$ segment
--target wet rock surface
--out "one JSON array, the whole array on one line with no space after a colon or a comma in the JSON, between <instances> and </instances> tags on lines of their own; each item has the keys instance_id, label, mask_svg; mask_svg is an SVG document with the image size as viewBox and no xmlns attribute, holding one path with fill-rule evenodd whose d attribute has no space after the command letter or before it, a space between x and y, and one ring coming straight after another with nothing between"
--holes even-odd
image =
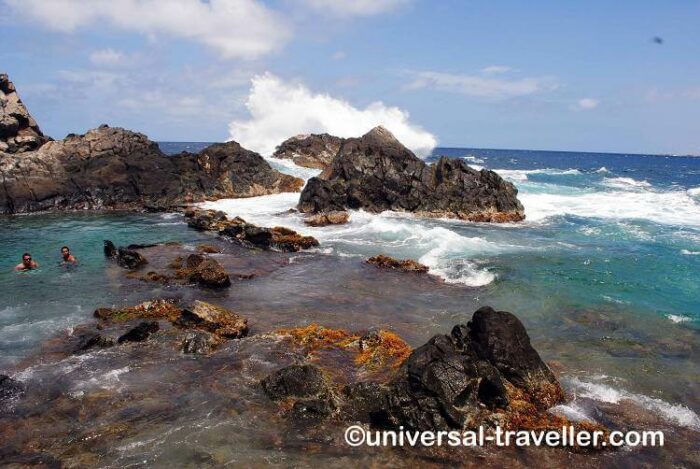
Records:
<instances>
[{"instance_id":1,"label":"wet rock surface","mask_svg":"<svg viewBox=\"0 0 700 469\"><path fill-rule=\"evenodd\" d=\"M320 244L314 237L302 235L290 229L282 227L267 228L248 223L238 217L231 219L227 218L226 214L212 210L190 210L185 211L185 216L190 227L203 231L213 231L244 246L254 248L279 250L285 252L295 252L316 247Z\"/></svg>"},{"instance_id":2,"label":"wet rock surface","mask_svg":"<svg viewBox=\"0 0 700 469\"><path fill-rule=\"evenodd\" d=\"M0 373L0 405L2 405L3 401L18 397L23 393L25 389L24 385L20 382L9 377L9 376Z\"/></svg>"},{"instance_id":3,"label":"wet rock surface","mask_svg":"<svg viewBox=\"0 0 700 469\"><path fill-rule=\"evenodd\" d=\"M151 335L159 330L159 325L157 321L142 321L135 327L131 329L118 338L118 343L122 344L126 342L142 342L148 339Z\"/></svg>"},{"instance_id":4,"label":"wet rock surface","mask_svg":"<svg viewBox=\"0 0 700 469\"><path fill-rule=\"evenodd\" d=\"M6 74L0 72L0 158L2 158L2 152L11 153L18 153L35 150L49 140L44 135L20 98L13 83Z\"/></svg>"},{"instance_id":5,"label":"wet rock surface","mask_svg":"<svg viewBox=\"0 0 700 469\"><path fill-rule=\"evenodd\" d=\"M514 185L504 180L493 171L485 170L477 171L461 160L454 160L444 157L432 165L428 165L417 157L384 128L378 127L361 137L345 141L330 165L319 177L309 179L301 195L298 208L303 213L315 213L349 209L361 209L376 213L389 210L415 213L422 216L455 218L472 221L489 222L501 222L518 221L524 219L524 210L517 198L517 190Z\"/></svg>"},{"instance_id":6,"label":"wet rock surface","mask_svg":"<svg viewBox=\"0 0 700 469\"><path fill-rule=\"evenodd\" d=\"M215 288L223 288L231 285L230 277L221 264L214 259L200 254L193 254L187 257L185 269L180 271L181 275L186 275L189 281L204 287Z\"/></svg>"},{"instance_id":7,"label":"wet rock surface","mask_svg":"<svg viewBox=\"0 0 700 469\"><path fill-rule=\"evenodd\" d=\"M397 270L405 272L420 273L426 273L429 271L429 267L419 263L419 262L409 259L398 260L386 255L378 255L368 258L365 262L368 264L384 269Z\"/></svg>"},{"instance_id":8,"label":"wet rock surface","mask_svg":"<svg viewBox=\"0 0 700 469\"><path fill-rule=\"evenodd\" d=\"M296 165L309 168L318 169L325 169L331 162L338 152L345 139L327 134L328 133L318 134L300 135L289 138L280 144L273 155L276 158L291 159Z\"/></svg>"},{"instance_id":9,"label":"wet rock surface","mask_svg":"<svg viewBox=\"0 0 700 469\"><path fill-rule=\"evenodd\" d=\"M248 320L244 317L222 307L201 301L195 300L194 304L190 307L183 310L182 314L176 322L177 326L202 328L218 336L230 339L243 337L248 334Z\"/></svg>"},{"instance_id":10,"label":"wet rock surface","mask_svg":"<svg viewBox=\"0 0 700 469\"><path fill-rule=\"evenodd\" d=\"M261 381L262 388L271 400L276 400L289 397L308 397L320 394L322 391L327 391L322 371L317 366L311 365L291 365L275 372Z\"/></svg>"},{"instance_id":11,"label":"wet rock surface","mask_svg":"<svg viewBox=\"0 0 700 469\"><path fill-rule=\"evenodd\" d=\"M162 211L198 201L255 196L300 191L303 180L273 170L263 157L232 142L214 144L195 154L185 152L172 156L165 155L155 143L140 133L104 125L80 135L71 134L62 140L48 142L17 96L13 86L4 73L0 78L0 176L4 182L0 190L0 213L10 214L50 210L137 210Z\"/></svg>"},{"instance_id":12,"label":"wet rock surface","mask_svg":"<svg viewBox=\"0 0 700 469\"><path fill-rule=\"evenodd\" d=\"M307 225L317 227L331 225L344 224L348 222L350 217L348 211L333 211L329 212L324 212L310 215L304 218L304 223Z\"/></svg>"}]
</instances>

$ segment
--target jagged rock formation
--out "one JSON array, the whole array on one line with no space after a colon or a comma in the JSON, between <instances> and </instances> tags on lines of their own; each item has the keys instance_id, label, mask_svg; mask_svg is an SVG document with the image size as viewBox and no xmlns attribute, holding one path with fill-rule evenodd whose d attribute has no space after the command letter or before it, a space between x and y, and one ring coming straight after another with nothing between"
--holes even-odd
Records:
<instances>
[{"instance_id":1,"label":"jagged rock formation","mask_svg":"<svg viewBox=\"0 0 700 469\"><path fill-rule=\"evenodd\" d=\"M388 131L382 127L376 127L362 137L346 140L328 168L318 177L310 179L302 192L298 207L301 212L310 213L327 212L335 210L360 209L376 213L388 210L412 212L422 216L455 218L472 221L495 222L519 221L524 219L524 210L517 198L517 189L494 172L487 170L476 171L461 160L454 160L444 157L432 165L428 165L406 148Z\"/></svg>"},{"instance_id":2,"label":"jagged rock formation","mask_svg":"<svg viewBox=\"0 0 700 469\"><path fill-rule=\"evenodd\" d=\"M429 267L411 259L395 259L389 256L383 255L378 255L369 258L365 261L366 263L383 269L398 270L403 272L426 273L429 271Z\"/></svg>"},{"instance_id":3,"label":"jagged rock formation","mask_svg":"<svg viewBox=\"0 0 700 469\"><path fill-rule=\"evenodd\" d=\"M14 84L10 81L7 74L0 74L0 152L15 153L34 150L49 140L44 135L17 94Z\"/></svg>"},{"instance_id":4,"label":"jagged rock formation","mask_svg":"<svg viewBox=\"0 0 700 469\"><path fill-rule=\"evenodd\" d=\"M338 152L345 139L324 133L322 134L308 134L298 135L290 138L281 143L277 148L273 156L277 158L290 159L297 165L309 168L318 169L325 169L331 162Z\"/></svg>"},{"instance_id":5,"label":"jagged rock formation","mask_svg":"<svg viewBox=\"0 0 700 469\"><path fill-rule=\"evenodd\" d=\"M248 197L301 190L303 180L275 171L259 154L245 149L235 142L214 144L195 154L185 152L171 157L164 154L155 143L142 134L104 125L83 135L68 135L64 140L47 142L17 96L6 75L0 75L2 110L0 118L0 213L8 214L50 210L89 209L146 210L165 210L192 202L225 198Z\"/></svg>"},{"instance_id":6,"label":"jagged rock formation","mask_svg":"<svg viewBox=\"0 0 700 469\"><path fill-rule=\"evenodd\" d=\"M377 366L390 369L389 379L367 378L369 369L356 374L360 380L347 382L349 373L311 365L293 365L276 371L261 382L263 389L272 400L287 399L286 409L294 399L292 417L325 417L333 415L342 420L365 422L377 428L403 428L413 430L441 430L474 428L480 425L492 426L496 422L507 429L538 428L560 428L565 421L546 410L563 401L565 396L556 378L533 347L522 323L511 313L483 307L475 312L468 323L454 326L450 334L438 334L420 347L406 354L400 342L385 332L368 333L358 340L341 330L329 330L317 326L291 331L290 335L305 346L306 353L338 348L327 353L337 360L359 341L360 356L352 359L353 364L369 363L361 358L374 347L382 352L373 354L381 360L369 360L377 374ZM385 359L392 356L404 357L398 363ZM326 363L322 357L315 357L314 363Z\"/></svg>"},{"instance_id":7,"label":"jagged rock formation","mask_svg":"<svg viewBox=\"0 0 700 469\"><path fill-rule=\"evenodd\" d=\"M145 135L118 128L102 126L81 136L69 135L65 140L48 142L36 151L0 157L0 174L3 184L0 188L0 213L18 213L48 210L83 209L163 210L191 202L224 198L248 197L299 190L303 181L276 171L258 154L245 149L235 142L215 144L197 154L183 153L171 157L162 153L155 142L150 141Z\"/></svg>"}]
</instances>

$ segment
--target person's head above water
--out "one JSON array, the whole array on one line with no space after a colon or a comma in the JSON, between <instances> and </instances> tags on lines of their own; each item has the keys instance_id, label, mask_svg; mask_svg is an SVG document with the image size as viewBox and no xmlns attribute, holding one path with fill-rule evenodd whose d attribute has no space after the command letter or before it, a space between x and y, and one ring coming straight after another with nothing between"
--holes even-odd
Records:
<instances>
[{"instance_id":1,"label":"person's head above water","mask_svg":"<svg viewBox=\"0 0 700 469\"><path fill-rule=\"evenodd\" d=\"M72 262L72 263L76 262L76 258L72 255L68 246L65 246L61 247L61 254L64 262Z\"/></svg>"},{"instance_id":2,"label":"person's head above water","mask_svg":"<svg viewBox=\"0 0 700 469\"><path fill-rule=\"evenodd\" d=\"M31 253L25 252L22 256L22 262L16 266L16 270L29 270L38 267L38 263L32 259Z\"/></svg>"}]
</instances>

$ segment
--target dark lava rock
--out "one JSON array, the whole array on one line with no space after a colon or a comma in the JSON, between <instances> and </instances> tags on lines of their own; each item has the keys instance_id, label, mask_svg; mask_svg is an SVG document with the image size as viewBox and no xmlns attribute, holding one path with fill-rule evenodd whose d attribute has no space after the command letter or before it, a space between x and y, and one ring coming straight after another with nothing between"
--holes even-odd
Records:
<instances>
[{"instance_id":1,"label":"dark lava rock","mask_svg":"<svg viewBox=\"0 0 700 469\"><path fill-rule=\"evenodd\" d=\"M142 342L148 339L150 335L158 331L159 329L159 325L157 321L142 321L135 327L131 329L123 335L118 338L118 343L121 344L125 342Z\"/></svg>"},{"instance_id":2,"label":"dark lava rock","mask_svg":"<svg viewBox=\"0 0 700 469\"><path fill-rule=\"evenodd\" d=\"M292 365L276 371L262 380L261 383L263 389L270 399L276 400L291 397L299 397L304 398L317 395L325 391L326 387L322 372L319 368L313 365Z\"/></svg>"},{"instance_id":3,"label":"dark lava rock","mask_svg":"<svg viewBox=\"0 0 700 469\"><path fill-rule=\"evenodd\" d=\"M49 140L42 132L17 94L15 86L9 79L8 75L3 73L0 77L0 156L2 152L13 153L18 153L35 150Z\"/></svg>"},{"instance_id":4,"label":"dark lava rock","mask_svg":"<svg viewBox=\"0 0 700 469\"><path fill-rule=\"evenodd\" d=\"M74 348L74 353L78 354L83 353L95 348L106 348L114 345L113 339L96 332L86 332L75 338L77 342Z\"/></svg>"},{"instance_id":5,"label":"dark lava rock","mask_svg":"<svg viewBox=\"0 0 700 469\"><path fill-rule=\"evenodd\" d=\"M4 374L0 374L0 403L7 400L17 397L23 394L25 390L24 384L19 381L15 380Z\"/></svg>"},{"instance_id":6,"label":"dark lava rock","mask_svg":"<svg viewBox=\"0 0 700 469\"><path fill-rule=\"evenodd\" d=\"M338 152L345 139L327 134L328 133L318 134L300 135L289 138L280 144L273 155L273 157L286 159L290 159L297 165L309 168L324 169L329 165Z\"/></svg>"},{"instance_id":7,"label":"dark lava rock","mask_svg":"<svg viewBox=\"0 0 700 469\"><path fill-rule=\"evenodd\" d=\"M188 276L189 281L193 282L201 286L211 288L223 288L231 285L230 277L222 265L214 259L200 254L193 254L187 257L186 266L189 271Z\"/></svg>"},{"instance_id":8,"label":"dark lava rock","mask_svg":"<svg viewBox=\"0 0 700 469\"><path fill-rule=\"evenodd\" d=\"M110 258L115 258L117 255L117 251L116 247L112 241L108 240L104 240L104 253L105 257Z\"/></svg>"},{"instance_id":9,"label":"dark lava rock","mask_svg":"<svg viewBox=\"0 0 700 469\"><path fill-rule=\"evenodd\" d=\"M117 264L124 268L132 270L143 266L147 264L148 262L145 257L138 252L132 249L124 248L121 247L117 249L117 254L116 258Z\"/></svg>"},{"instance_id":10,"label":"dark lava rock","mask_svg":"<svg viewBox=\"0 0 700 469\"><path fill-rule=\"evenodd\" d=\"M207 354L212 351L216 343L216 341L213 335L205 331L191 331L186 334L182 344L183 353L188 354Z\"/></svg>"},{"instance_id":11,"label":"dark lava rock","mask_svg":"<svg viewBox=\"0 0 700 469\"><path fill-rule=\"evenodd\" d=\"M311 399L304 399L296 401L293 405L291 413L293 418L302 419L320 419L328 416L334 412L336 408L332 398L324 395L320 397Z\"/></svg>"},{"instance_id":12,"label":"dark lava rock","mask_svg":"<svg viewBox=\"0 0 700 469\"><path fill-rule=\"evenodd\" d=\"M186 210L185 215L188 219L188 225L199 230L214 231L246 247L264 249L274 249L286 252L295 252L318 246L319 242L314 237L301 235L295 231L282 227L276 227L270 228L257 226L246 222L240 218L229 219L222 212L198 210Z\"/></svg>"},{"instance_id":13,"label":"dark lava rock","mask_svg":"<svg viewBox=\"0 0 700 469\"><path fill-rule=\"evenodd\" d=\"M486 305L475 312L469 324L469 338L480 356L492 363L508 381L521 388L527 387L529 383L545 381L556 385L557 381L552 372L542 360L536 350L531 346L529 337L523 325L513 314L503 311L496 311Z\"/></svg>"},{"instance_id":14,"label":"dark lava rock","mask_svg":"<svg viewBox=\"0 0 700 469\"><path fill-rule=\"evenodd\" d=\"M162 211L189 203L222 198L248 197L286 192L298 192L303 184L303 180L281 173L270 166L263 157L232 142L214 144L195 154L185 152L172 156L165 155L156 143L139 133L103 125L82 135L69 135L65 139L46 143L38 128L19 101L6 75L1 75L0 154L0 213L20 213L49 210L88 209L102 209ZM34 149L20 153L7 153L25 149Z\"/></svg>"},{"instance_id":15,"label":"dark lava rock","mask_svg":"<svg viewBox=\"0 0 700 469\"><path fill-rule=\"evenodd\" d=\"M376 127L362 137L346 140L328 168L318 177L309 180L302 192L298 206L299 212L314 213L351 209L361 209L376 213L388 210L412 212L422 216L456 218L473 221L494 222L518 221L524 219L524 210L517 198L517 189L494 172L487 170L476 171L461 160L455 160L444 157L432 165L428 165L417 157L384 128Z\"/></svg>"}]
</instances>

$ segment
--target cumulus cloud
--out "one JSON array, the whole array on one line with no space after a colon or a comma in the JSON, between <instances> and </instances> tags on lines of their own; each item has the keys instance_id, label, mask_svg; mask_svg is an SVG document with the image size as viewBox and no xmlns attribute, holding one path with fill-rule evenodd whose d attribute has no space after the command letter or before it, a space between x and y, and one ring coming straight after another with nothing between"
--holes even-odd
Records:
<instances>
[{"instance_id":1,"label":"cumulus cloud","mask_svg":"<svg viewBox=\"0 0 700 469\"><path fill-rule=\"evenodd\" d=\"M96 50L90 53L89 57L92 64L103 67L112 67L121 66L130 61L126 54L120 51L109 48L106 49Z\"/></svg>"},{"instance_id":2,"label":"cumulus cloud","mask_svg":"<svg viewBox=\"0 0 700 469\"><path fill-rule=\"evenodd\" d=\"M244 120L235 120L229 124L230 138L237 141L245 147L263 154L271 154L279 143L293 135L308 133L328 133L342 137L354 137L362 135L377 125L381 125L388 129L405 145L417 154L423 156L428 154L437 143L436 138L430 133L410 122L408 112L395 107L387 106L380 101L374 102L360 110L344 100L333 97L327 94L315 93L303 85L286 82L269 73L252 78L252 86L246 104L251 118Z\"/></svg>"},{"instance_id":3,"label":"cumulus cloud","mask_svg":"<svg viewBox=\"0 0 700 469\"><path fill-rule=\"evenodd\" d=\"M575 105L573 106L574 110L591 110L597 108L601 102L597 99L591 98L582 98L577 101Z\"/></svg>"},{"instance_id":4,"label":"cumulus cloud","mask_svg":"<svg viewBox=\"0 0 700 469\"><path fill-rule=\"evenodd\" d=\"M493 74L497 74L504 73L508 72L512 70L511 67L507 66L497 65L491 65L481 69L481 72L488 75Z\"/></svg>"},{"instance_id":5,"label":"cumulus cloud","mask_svg":"<svg viewBox=\"0 0 700 469\"><path fill-rule=\"evenodd\" d=\"M344 16L348 17L357 16L370 16L388 12L408 3L411 0L315 0L297 0L302 4L320 12L329 13L336 16Z\"/></svg>"},{"instance_id":6,"label":"cumulus cloud","mask_svg":"<svg viewBox=\"0 0 700 469\"><path fill-rule=\"evenodd\" d=\"M454 74L430 71L423 71L415 73L413 82L409 83L406 88L410 90L412 89L431 88L451 92L459 93L467 96L499 100L525 96L555 89L557 85L555 80L551 78L537 78L533 77L516 79L506 79L474 75Z\"/></svg>"},{"instance_id":7,"label":"cumulus cloud","mask_svg":"<svg viewBox=\"0 0 700 469\"><path fill-rule=\"evenodd\" d=\"M224 58L254 58L270 52L284 44L290 35L290 31L279 15L257 0L102 0L6 0L7 4L19 15L35 21L51 29L64 32L72 32L79 28L103 24L121 30L140 33L151 36L159 34L196 41L219 52Z\"/></svg>"}]
</instances>

